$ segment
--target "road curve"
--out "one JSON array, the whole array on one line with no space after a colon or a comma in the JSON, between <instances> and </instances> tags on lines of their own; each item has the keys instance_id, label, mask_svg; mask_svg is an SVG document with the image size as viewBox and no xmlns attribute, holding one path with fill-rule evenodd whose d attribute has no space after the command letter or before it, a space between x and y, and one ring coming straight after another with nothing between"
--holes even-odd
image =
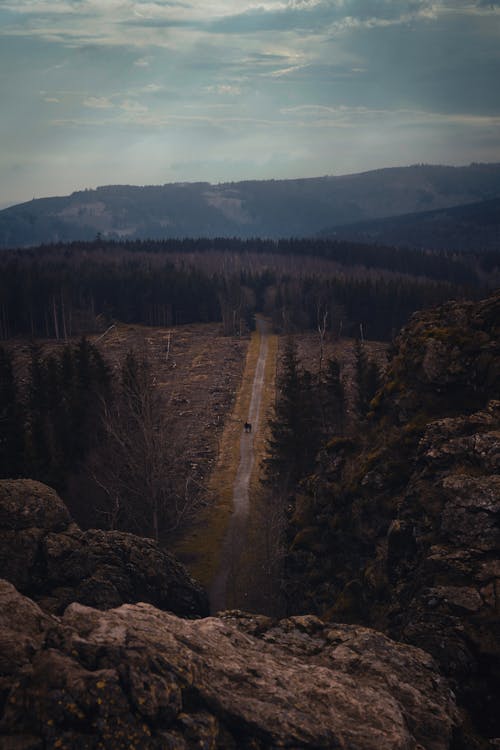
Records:
<instances>
[{"instance_id":1,"label":"road curve","mask_svg":"<svg viewBox=\"0 0 500 750\"><path fill-rule=\"evenodd\" d=\"M243 424L240 445L240 459L237 473L233 489L233 510L222 548L219 568L209 589L210 609L213 614L226 608L226 596L228 584L232 575L237 571L238 565L245 542L247 522L249 513L249 488L254 460L254 434L259 428L259 418L265 374L265 370L268 348L268 327L266 321L257 318L257 328L260 334L260 348L252 388L251 400L247 420L252 426L252 432L248 433L243 431Z\"/></svg>"}]
</instances>

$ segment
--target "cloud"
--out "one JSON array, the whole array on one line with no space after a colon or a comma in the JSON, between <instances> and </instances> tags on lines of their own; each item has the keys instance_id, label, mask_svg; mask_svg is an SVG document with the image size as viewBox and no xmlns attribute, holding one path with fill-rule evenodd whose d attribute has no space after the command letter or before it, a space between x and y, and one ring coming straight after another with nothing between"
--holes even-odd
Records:
<instances>
[{"instance_id":1,"label":"cloud","mask_svg":"<svg viewBox=\"0 0 500 750\"><path fill-rule=\"evenodd\" d=\"M391 127L404 128L414 128L436 126L442 127L459 126L469 129L487 129L500 127L500 116L480 115L472 115L466 112L458 113L444 113L406 108L373 108L361 106L356 107L341 105L337 107L330 107L318 104L284 108L279 111L288 118L289 124L304 125L315 127L333 127L346 126L355 128L379 122Z\"/></svg>"},{"instance_id":2,"label":"cloud","mask_svg":"<svg viewBox=\"0 0 500 750\"><path fill-rule=\"evenodd\" d=\"M124 111L130 113L136 114L140 114L144 113L148 111L148 107L136 101L137 100L126 99L119 104L119 108Z\"/></svg>"},{"instance_id":3,"label":"cloud","mask_svg":"<svg viewBox=\"0 0 500 750\"><path fill-rule=\"evenodd\" d=\"M211 22L208 26L212 31L237 34L254 34L267 31L307 31L317 33L325 32L327 28L336 29L403 23L412 18L427 17L435 15L437 4L431 0L403 0L396 2L392 0L315 0L311 2L290 2L267 8L261 5L233 15L226 15Z\"/></svg>"},{"instance_id":4,"label":"cloud","mask_svg":"<svg viewBox=\"0 0 500 750\"><path fill-rule=\"evenodd\" d=\"M269 77L276 78L280 78L284 76L288 76L291 74L307 68L307 66L294 65L284 68L280 68L272 71L268 73Z\"/></svg>"},{"instance_id":5,"label":"cloud","mask_svg":"<svg viewBox=\"0 0 500 750\"><path fill-rule=\"evenodd\" d=\"M142 93L151 94L157 93L165 89L164 88L163 86L155 83L151 83L146 85L141 89L140 90Z\"/></svg>"},{"instance_id":6,"label":"cloud","mask_svg":"<svg viewBox=\"0 0 500 750\"><path fill-rule=\"evenodd\" d=\"M206 88L207 93L213 93L221 95L226 95L235 96L241 94L241 90L240 86L229 84L219 84L215 85L211 85Z\"/></svg>"},{"instance_id":7,"label":"cloud","mask_svg":"<svg viewBox=\"0 0 500 750\"><path fill-rule=\"evenodd\" d=\"M234 13L234 4L229 0L207 0L203 2L139 2L131 0L63 0L56 2L48 0L6 0L3 7L19 22L12 21L1 29L0 33L34 36L60 41L118 43L140 47L155 40L156 44L162 45L161 32L169 29L208 33L254 34L267 31L296 31L307 30L312 33L318 33L335 24L344 26L362 23L393 22L431 12L439 4L426 0L322 0L289 0L254 3L246 1L241 3L241 11ZM145 68L149 62L147 56L140 56L134 64ZM132 36L128 30L131 25L137 29Z\"/></svg>"},{"instance_id":8,"label":"cloud","mask_svg":"<svg viewBox=\"0 0 500 750\"><path fill-rule=\"evenodd\" d=\"M155 84L149 84L139 89L122 92L118 91L108 96L87 96L82 103L85 108L100 110L112 110L122 111L134 115L141 115L149 111L149 106L138 100L137 96L144 94L155 94L163 89L162 87Z\"/></svg>"},{"instance_id":9,"label":"cloud","mask_svg":"<svg viewBox=\"0 0 500 750\"><path fill-rule=\"evenodd\" d=\"M359 170L398 162L498 160L500 149L500 0L237 0L193 0L179 3L160 0L0 0L0 71L0 94L3 103L0 138L10 146L0 157L1 166L15 163L62 163L58 179L44 167L36 192L60 191L59 184L68 185L67 163L81 157L71 177L75 184L94 180L90 166L98 172L95 180L113 182L125 176L129 182L164 182L172 172L161 173L165 164L186 163L186 175L176 172L174 177L217 179L219 167L226 178L293 175ZM11 187L7 178L0 187L0 200L8 200ZM205 166L189 168L197 160Z\"/></svg>"},{"instance_id":10,"label":"cloud","mask_svg":"<svg viewBox=\"0 0 500 750\"><path fill-rule=\"evenodd\" d=\"M94 109L112 109L115 105L106 97L101 97L91 96L86 98L83 102L83 106Z\"/></svg>"}]
</instances>

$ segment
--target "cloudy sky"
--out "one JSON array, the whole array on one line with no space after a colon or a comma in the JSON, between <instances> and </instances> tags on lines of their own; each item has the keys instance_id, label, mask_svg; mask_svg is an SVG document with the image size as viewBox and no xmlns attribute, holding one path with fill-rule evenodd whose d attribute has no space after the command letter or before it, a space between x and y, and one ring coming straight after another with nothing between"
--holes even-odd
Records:
<instances>
[{"instance_id":1,"label":"cloudy sky","mask_svg":"<svg viewBox=\"0 0 500 750\"><path fill-rule=\"evenodd\" d=\"M166 182L200 180L214 182L254 178L318 176L421 162L463 164L473 161L500 161L500 0L203 0L0 0L0 206L103 184L161 184Z\"/></svg>"}]
</instances>

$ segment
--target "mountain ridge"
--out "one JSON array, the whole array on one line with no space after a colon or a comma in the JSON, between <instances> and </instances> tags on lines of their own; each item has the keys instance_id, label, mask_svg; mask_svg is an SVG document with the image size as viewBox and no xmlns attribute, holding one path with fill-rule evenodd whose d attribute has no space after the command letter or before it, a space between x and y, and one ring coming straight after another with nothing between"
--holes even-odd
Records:
<instances>
[{"instance_id":1,"label":"mountain ridge","mask_svg":"<svg viewBox=\"0 0 500 750\"><path fill-rule=\"evenodd\" d=\"M178 237L303 237L316 235L329 226L341 226L369 220L439 209L496 198L500 195L500 163L453 167L434 165L389 168L347 175L281 180L252 180L213 184L205 182L175 183L153 186L109 185L74 192L70 195L41 198L15 205L0 211L0 247L27 246L54 242L92 239L99 233L112 239L154 239Z\"/></svg>"},{"instance_id":2,"label":"mountain ridge","mask_svg":"<svg viewBox=\"0 0 500 750\"><path fill-rule=\"evenodd\" d=\"M418 249L467 251L476 248L483 250L498 250L500 246L500 197L492 199L428 211L388 217L325 229L319 233L320 237L373 244L373 243Z\"/></svg>"}]
</instances>

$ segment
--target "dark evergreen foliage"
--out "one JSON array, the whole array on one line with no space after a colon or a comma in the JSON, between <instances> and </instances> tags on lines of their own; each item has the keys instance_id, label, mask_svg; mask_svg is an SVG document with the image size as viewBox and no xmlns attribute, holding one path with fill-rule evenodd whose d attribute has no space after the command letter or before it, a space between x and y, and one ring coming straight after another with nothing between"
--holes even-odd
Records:
<instances>
[{"instance_id":1,"label":"dark evergreen foliage","mask_svg":"<svg viewBox=\"0 0 500 750\"><path fill-rule=\"evenodd\" d=\"M332 436L341 435L344 433L345 420L345 396L343 384L340 375L340 367L338 362L335 358L331 358L327 362L326 370L323 378L320 382L320 392L323 422L323 428L324 438L327 439Z\"/></svg>"},{"instance_id":2,"label":"dark evergreen foliage","mask_svg":"<svg viewBox=\"0 0 500 750\"><path fill-rule=\"evenodd\" d=\"M368 414L370 410L370 404L381 384L380 373L376 362L370 359L367 355L364 345L360 340L356 340L355 349L357 390L358 392L357 407L358 413L361 418L365 418Z\"/></svg>"},{"instance_id":3,"label":"dark evergreen foliage","mask_svg":"<svg viewBox=\"0 0 500 750\"><path fill-rule=\"evenodd\" d=\"M0 469L2 478L23 475L45 482L64 492L69 475L73 474L99 436L100 416L103 400L111 397L110 374L98 350L83 337L76 346L66 345L56 354L43 358L39 347L32 345L28 382L22 395L20 386L12 375L12 366L4 350L0 349L0 406L2 417L0 424Z\"/></svg>"},{"instance_id":4,"label":"dark evergreen foliage","mask_svg":"<svg viewBox=\"0 0 500 750\"><path fill-rule=\"evenodd\" d=\"M266 481L279 491L284 492L289 490L312 469L321 440L321 420L319 406L311 373L301 367L297 354L296 344L292 337L288 337L283 356L282 373L278 382L278 392L274 417L271 421L271 437L269 441L269 457L266 461Z\"/></svg>"},{"instance_id":5,"label":"dark evergreen foliage","mask_svg":"<svg viewBox=\"0 0 500 750\"><path fill-rule=\"evenodd\" d=\"M18 387L14 376L12 358L5 348L0 347L0 477L16 478L22 475L23 471L24 449L24 420L23 409L19 399Z\"/></svg>"},{"instance_id":6,"label":"dark evergreen foliage","mask_svg":"<svg viewBox=\"0 0 500 750\"><path fill-rule=\"evenodd\" d=\"M253 313L258 310L272 315L278 331L316 327L319 298L328 314L328 330L335 334L351 335L363 323L367 339L390 339L415 310L437 304L453 296L473 296L480 293L476 273L480 265L476 256L402 251L392 248L379 248L320 240L179 240L115 243L100 239L90 243L63 244L22 251L6 251L0 255L0 338L6 339L18 335L61 339L91 331L100 330L114 321L169 326L186 323L222 320L225 332L232 336L252 326ZM309 259L326 259L322 270L308 264ZM404 274L397 277L384 273L384 268ZM463 284L476 285L476 290L461 288ZM489 255L483 262L490 267L493 261ZM288 270L292 262L293 276Z\"/></svg>"}]
</instances>

